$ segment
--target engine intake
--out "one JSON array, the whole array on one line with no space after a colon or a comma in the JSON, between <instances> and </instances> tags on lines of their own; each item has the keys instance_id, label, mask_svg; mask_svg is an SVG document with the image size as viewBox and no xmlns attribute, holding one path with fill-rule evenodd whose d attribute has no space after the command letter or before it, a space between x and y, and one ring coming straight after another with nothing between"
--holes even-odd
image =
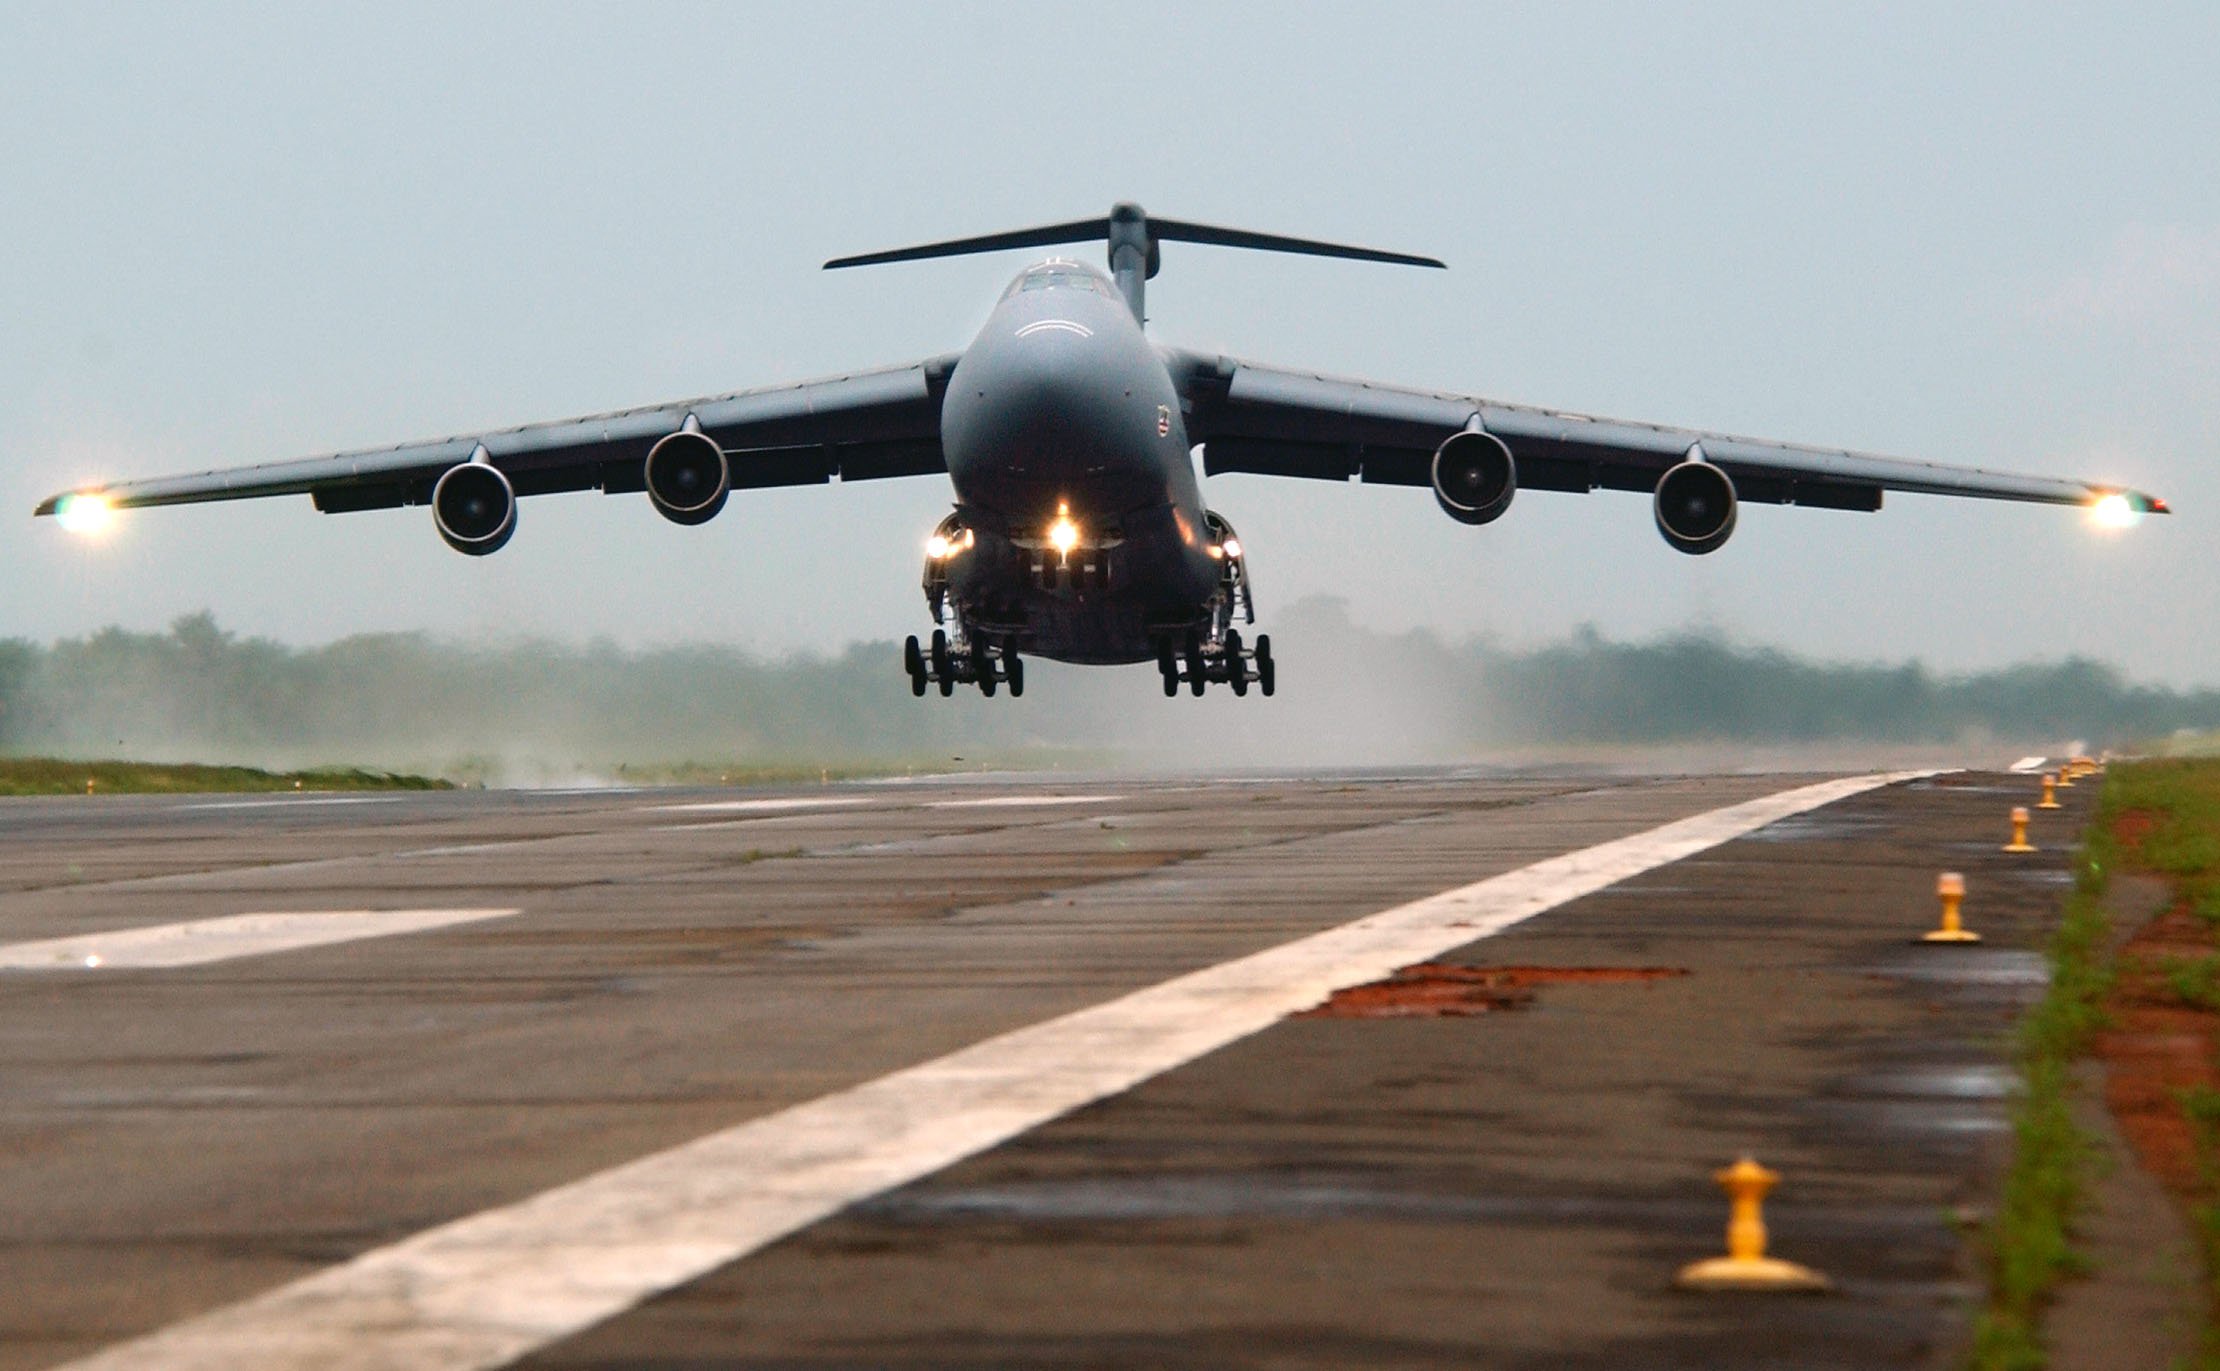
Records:
<instances>
[{"instance_id":1,"label":"engine intake","mask_svg":"<svg viewBox=\"0 0 2220 1371\"><path fill-rule=\"evenodd\" d=\"M1498 437L1475 428L1453 434L1435 450L1431 471L1432 486L1440 507L1453 518L1468 525L1486 524L1505 513L1516 491L1516 466L1508 448Z\"/></svg>"},{"instance_id":2,"label":"engine intake","mask_svg":"<svg viewBox=\"0 0 2220 1371\"><path fill-rule=\"evenodd\" d=\"M1668 470L1659 481L1654 498L1654 514L1657 527L1668 544L1685 554L1700 555L1712 552L1727 542L1736 524L1738 503L1731 478L1722 470L1695 456Z\"/></svg>"},{"instance_id":3,"label":"engine intake","mask_svg":"<svg viewBox=\"0 0 2220 1371\"><path fill-rule=\"evenodd\" d=\"M474 461L456 465L442 474L433 488L432 503L435 525L446 544L465 555L482 556L495 552L508 542L516 527L516 496L505 474L490 464Z\"/></svg>"},{"instance_id":4,"label":"engine intake","mask_svg":"<svg viewBox=\"0 0 2220 1371\"><path fill-rule=\"evenodd\" d=\"M699 525L718 515L730 494L729 466L722 450L715 441L697 429L686 428L663 437L652 447L644 463L644 484L653 507L666 518L681 525Z\"/></svg>"}]
</instances>

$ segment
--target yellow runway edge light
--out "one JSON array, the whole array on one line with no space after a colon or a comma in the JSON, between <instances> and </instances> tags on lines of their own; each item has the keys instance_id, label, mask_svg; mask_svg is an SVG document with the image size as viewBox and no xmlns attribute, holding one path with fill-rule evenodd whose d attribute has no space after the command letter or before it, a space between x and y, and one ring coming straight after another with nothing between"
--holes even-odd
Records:
<instances>
[{"instance_id":1,"label":"yellow runway edge light","mask_svg":"<svg viewBox=\"0 0 2220 1371\"><path fill-rule=\"evenodd\" d=\"M1981 940L1980 935L1964 928L1961 922L1961 907L1965 891L1964 877L1961 873L1945 872L1938 875L1937 890L1941 905L1941 922L1938 928L1923 935L1919 941L1930 943L1975 943Z\"/></svg>"},{"instance_id":2,"label":"yellow runway edge light","mask_svg":"<svg viewBox=\"0 0 2220 1371\"><path fill-rule=\"evenodd\" d=\"M2035 807L2039 809L2059 809L2063 807L2056 797L2058 778L2056 773L2046 773L2042 774L2042 799Z\"/></svg>"},{"instance_id":3,"label":"yellow runway edge light","mask_svg":"<svg viewBox=\"0 0 2220 1371\"><path fill-rule=\"evenodd\" d=\"M1701 1291L1820 1292L1833 1288L1827 1277L1807 1267L1764 1255L1769 1237L1762 1217L1762 1200L1781 1178L1746 1155L1731 1166L1715 1173L1714 1178L1730 1197L1730 1215L1726 1233L1728 1254L1683 1266L1674 1282L1678 1288Z\"/></svg>"},{"instance_id":4,"label":"yellow runway edge light","mask_svg":"<svg viewBox=\"0 0 2220 1371\"><path fill-rule=\"evenodd\" d=\"M2030 811L2025 807L2014 807L2010 812L2010 819L2012 827L2012 840L2001 849L2009 853L2029 853L2039 850L2028 841L2028 829L2030 821Z\"/></svg>"}]
</instances>

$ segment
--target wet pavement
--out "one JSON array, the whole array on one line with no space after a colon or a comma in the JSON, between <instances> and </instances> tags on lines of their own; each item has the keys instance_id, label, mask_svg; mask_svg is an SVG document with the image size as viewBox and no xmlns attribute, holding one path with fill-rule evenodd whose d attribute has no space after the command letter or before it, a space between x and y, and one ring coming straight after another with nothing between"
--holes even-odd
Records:
<instances>
[{"instance_id":1,"label":"wet pavement","mask_svg":"<svg viewBox=\"0 0 2220 1371\"><path fill-rule=\"evenodd\" d=\"M188 968L0 978L0 1367L45 1366L244 1297L410 1234L1049 1017L1536 860L1795 785L1806 777L1578 778L1429 775L1305 779L928 783L731 793L445 794L358 805L127 800L0 802L0 942L268 911L516 907L502 919ZM2020 777L1954 776L1859 796L1599 892L1442 958L1500 996L1481 1012L1297 1017L845 1212L535 1354L544 1366L1857 1366L1934 1364L1962 1328L1973 1287L1958 1223L1984 1205L2002 1149L2009 1020L2041 986L2040 935L2061 894L2062 851L2010 858L1993 847ZM1791 1301L1674 1294L1671 1272L1720 1248L1725 1209L1708 1173L1746 1150L1787 1177L1768 1209L1776 1252L1827 1271L1841 1293ZM1980 948L1918 948L1941 867L1966 871ZM2038 824L2037 842L2063 841L2072 810Z\"/></svg>"}]
</instances>

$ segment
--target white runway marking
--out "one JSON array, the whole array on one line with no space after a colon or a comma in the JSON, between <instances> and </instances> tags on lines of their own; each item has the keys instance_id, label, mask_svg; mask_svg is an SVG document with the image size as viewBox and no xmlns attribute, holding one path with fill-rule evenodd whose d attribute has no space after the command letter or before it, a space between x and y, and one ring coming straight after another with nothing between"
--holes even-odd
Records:
<instances>
[{"instance_id":1,"label":"white runway marking","mask_svg":"<svg viewBox=\"0 0 2220 1371\"><path fill-rule=\"evenodd\" d=\"M188 810L234 810L260 808L347 805L387 803L407 797L389 794L372 796L300 796L262 800L189 803L179 807Z\"/></svg>"},{"instance_id":2,"label":"white runway marking","mask_svg":"<svg viewBox=\"0 0 2220 1371\"><path fill-rule=\"evenodd\" d=\"M181 967L424 930L513 915L513 908L465 908L254 913L149 927L131 928L0 946L0 971L74 971Z\"/></svg>"},{"instance_id":3,"label":"white runway marking","mask_svg":"<svg viewBox=\"0 0 2220 1371\"><path fill-rule=\"evenodd\" d=\"M871 801L858 797L826 798L757 799L685 803L654 806L652 812L773 812L783 810L863 805Z\"/></svg>"},{"instance_id":4,"label":"white runway marking","mask_svg":"<svg viewBox=\"0 0 2220 1371\"><path fill-rule=\"evenodd\" d=\"M1122 795L1021 795L932 802L926 807L937 809L1012 807L1024 807L1104 803L1122 800Z\"/></svg>"},{"instance_id":5,"label":"white runway marking","mask_svg":"<svg viewBox=\"0 0 2220 1371\"><path fill-rule=\"evenodd\" d=\"M79 1371L156 1367L180 1371L298 1368L302 1371L458 1371L499 1366L567 1337L884 1190L904 1184L1256 1032L1341 990L1492 934L1559 905L1795 815L1922 772L1819 783L1706 813L1460 887L1069 1014L416 1235L263 1294L69 1363Z\"/></svg>"}]
</instances>

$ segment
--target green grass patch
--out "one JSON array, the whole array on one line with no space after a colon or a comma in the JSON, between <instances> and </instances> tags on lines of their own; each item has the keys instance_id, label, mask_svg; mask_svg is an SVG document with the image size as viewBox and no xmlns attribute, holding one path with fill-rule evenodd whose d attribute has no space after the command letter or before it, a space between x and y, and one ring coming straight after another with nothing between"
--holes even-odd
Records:
<instances>
[{"instance_id":1,"label":"green grass patch","mask_svg":"<svg viewBox=\"0 0 2220 1371\"><path fill-rule=\"evenodd\" d=\"M2095 1141L2072 1120L2073 1066L2103 1022L2103 1004L2114 976L2104 902L2117 856L2106 815L2111 803L2110 783L2096 823L2076 857L2076 883L2048 948L2051 984L2020 1025L2016 1055L2025 1086L2012 1119L2014 1151L1986 1242L1991 1298L1977 1325L1970 1365L1980 1371L2033 1371L2047 1364L2040 1318L2059 1282L2087 1264L2073 1243L2072 1226L2098 1158Z\"/></svg>"},{"instance_id":2,"label":"green grass patch","mask_svg":"<svg viewBox=\"0 0 2220 1371\"><path fill-rule=\"evenodd\" d=\"M2168 957L2161 959L2158 969L2172 995L2189 1007L2220 1012L2220 954L2207 954L2198 958Z\"/></svg>"},{"instance_id":3,"label":"green grass patch","mask_svg":"<svg viewBox=\"0 0 2220 1371\"><path fill-rule=\"evenodd\" d=\"M64 795L103 794L145 794L448 789L451 783L440 779L347 768L324 768L300 771L275 772L246 767L143 763L111 760L77 761L47 758L0 758L0 796Z\"/></svg>"},{"instance_id":4,"label":"green grass patch","mask_svg":"<svg viewBox=\"0 0 2220 1371\"><path fill-rule=\"evenodd\" d=\"M2108 775L2105 799L2116 815L2136 815L2148 825L2134 854L2138 865L2172 877L2180 894L2207 923L2220 924L2220 760L2173 758L2119 766Z\"/></svg>"}]
</instances>

